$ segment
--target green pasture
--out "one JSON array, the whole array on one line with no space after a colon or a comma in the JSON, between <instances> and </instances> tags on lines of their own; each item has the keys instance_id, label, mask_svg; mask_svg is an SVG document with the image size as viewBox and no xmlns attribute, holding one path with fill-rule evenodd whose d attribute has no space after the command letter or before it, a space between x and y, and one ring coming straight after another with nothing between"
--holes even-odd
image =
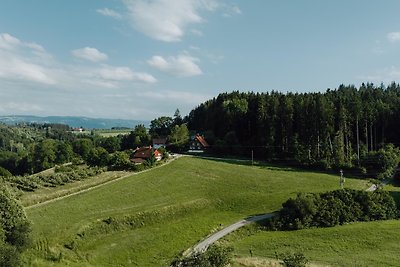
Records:
<instances>
[{"instance_id":1,"label":"green pasture","mask_svg":"<svg viewBox=\"0 0 400 267\"><path fill-rule=\"evenodd\" d=\"M319 266L399 266L400 256L397 252L400 250L400 240L398 234L400 230L400 221L396 220L385 221L363 222L328 228L317 228L293 231L267 231L253 230L254 226L241 229L227 237L221 242L233 246L237 258L252 257L258 261L262 258L268 258L275 259L276 254L300 252L304 254L311 262ZM243 266L253 266L255 265L249 264Z\"/></svg>"},{"instance_id":2,"label":"green pasture","mask_svg":"<svg viewBox=\"0 0 400 267\"><path fill-rule=\"evenodd\" d=\"M270 166L250 166L245 164L187 157L183 157L165 166L121 180L87 192L27 210L28 218L33 222L33 247L24 254L25 266L166 266L175 255L189 248L206 236L236 221L252 215L276 211L287 198L299 192L313 192L337 189L339 185L337 176L315 172ZM346 187L366 189L366 181L356 179L346 179ZM131 223L113 223L123 221L126 217L133 218ZM234 246L241 252L240 243Z\"/></svg>"}]
</instances>

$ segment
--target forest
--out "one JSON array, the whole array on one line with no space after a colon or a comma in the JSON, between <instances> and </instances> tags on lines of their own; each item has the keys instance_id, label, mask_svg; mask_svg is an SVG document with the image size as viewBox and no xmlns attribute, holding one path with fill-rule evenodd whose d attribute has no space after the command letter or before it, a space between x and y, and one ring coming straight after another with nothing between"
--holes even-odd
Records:
<instances>
[{"instance_id":1,"label":"forest","mask_svg":"<svg viewBox=\"0 0 400 267\"><path fill-rule=\"evenodd\" d=\"M265 160L282 160L325 169L332 168L359 168L364 173L369 169L375 176L380 175L382 179L390 174L384 172L385 164L392 164L392 170L398 162L400 139L400 84L393 83L387 86L382 85L376 86L371 83L363 84L359 87L340 85L336 90L328 89L323 93L319 92L309 93L283 93L274 91L265 93L241 92L223 93L193 109L185 120L188 124L188 128L203 134L212 147L212 153L240 155L249 157L253 151L255 157Z\"/></svg>"}]
</instances>

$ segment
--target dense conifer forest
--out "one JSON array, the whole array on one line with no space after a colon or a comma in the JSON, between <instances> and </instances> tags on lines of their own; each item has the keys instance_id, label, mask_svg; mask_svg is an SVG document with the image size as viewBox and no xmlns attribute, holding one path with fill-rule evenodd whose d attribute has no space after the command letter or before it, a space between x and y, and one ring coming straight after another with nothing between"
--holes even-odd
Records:
<instances>
[{"instance_id":1,"label":"dense conifer forest","mask_svg":"<svg viewBox=\"0 0 400 267\"><path fill-rule=\"evenodd\" d=\"M328 89L325 93L283 93L274 91L265 93L242 92L223 93L214 98L203 103L191 111L187 119L189 129L203 133L212 146L214 153L225 154L250 155L252 150L256 157L263 159L293 160L299 163L327 168L334 167L353 167L361 165L365 167L385 151L399 152L391 145L400 146L400 84L393 83L388 86L367 83L358 87L341 85L335 90Z\"/></svg>"}]
</instances>

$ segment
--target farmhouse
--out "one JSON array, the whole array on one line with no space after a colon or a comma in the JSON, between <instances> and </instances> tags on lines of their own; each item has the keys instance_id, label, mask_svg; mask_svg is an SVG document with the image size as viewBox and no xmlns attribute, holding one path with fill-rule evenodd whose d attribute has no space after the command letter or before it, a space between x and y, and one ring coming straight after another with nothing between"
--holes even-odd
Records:
<instances>
[{"instance_id":1,"label":"farmhouse","mask_svg":"<svg viewBox=\"0 0 400 267\"><path fill-rule=\"evenodd\" d=\"M131 159L132 162L138 164L145 162L151 155L151 153L153 153L157 161L161 160L162 156L162 155L157 149L153 149L152 146L147 146L149 147L144 147L138 148L135 150Z\"/></svg>"},{"instance_id":2,"label":"farmhouse","mask_svg":"<svg viewBox=\"0 0 400 267\"><path fill-rule=\"evenodd\" d=\"M208 148L209 148L209 145L204 138L204 137L198 134L197 134L191 138L189 148L189 152L202 152Z\"/></svg>"}]
</instances>

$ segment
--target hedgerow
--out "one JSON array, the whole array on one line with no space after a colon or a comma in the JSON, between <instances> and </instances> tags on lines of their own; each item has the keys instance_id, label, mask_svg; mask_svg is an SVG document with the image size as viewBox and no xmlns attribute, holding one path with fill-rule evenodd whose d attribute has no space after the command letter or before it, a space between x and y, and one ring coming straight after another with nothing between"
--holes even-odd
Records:
<instances>
[{"instance_id":1,"label":"hedgerow","mask_svg":"<svg viewBox=\"0 0 400 267\"><path fill-rule=\"evenodd\" d=\"M370 192L348 189L343 189L324 193L304 194L298 194L296 198L291 198L282 204L283 208L279 211L278 215L267 222L267 227L271 229L282 230L294 230L312 227L329 227L357 221L365 221L384 220L397 218L399 214L394 200L389 192L379 190L374 192Z\"/></svg>"},{"instance_id":2,"label":"hedgerow","mask_svg":"<svg viewBox=\"0 0 400 267\"><path fill-rule=\"evenodd\" d=\"M8 182L9 185L22 191L31 192L36 190L42 187L55 187L82 180L95 176L105 171L105 168L95 167L81 169L70 168L65 168L66 172L57 171L51 174L38 174L27 176L14 176L3 178L4 181Z\"/></svg>"}]
</instances>

